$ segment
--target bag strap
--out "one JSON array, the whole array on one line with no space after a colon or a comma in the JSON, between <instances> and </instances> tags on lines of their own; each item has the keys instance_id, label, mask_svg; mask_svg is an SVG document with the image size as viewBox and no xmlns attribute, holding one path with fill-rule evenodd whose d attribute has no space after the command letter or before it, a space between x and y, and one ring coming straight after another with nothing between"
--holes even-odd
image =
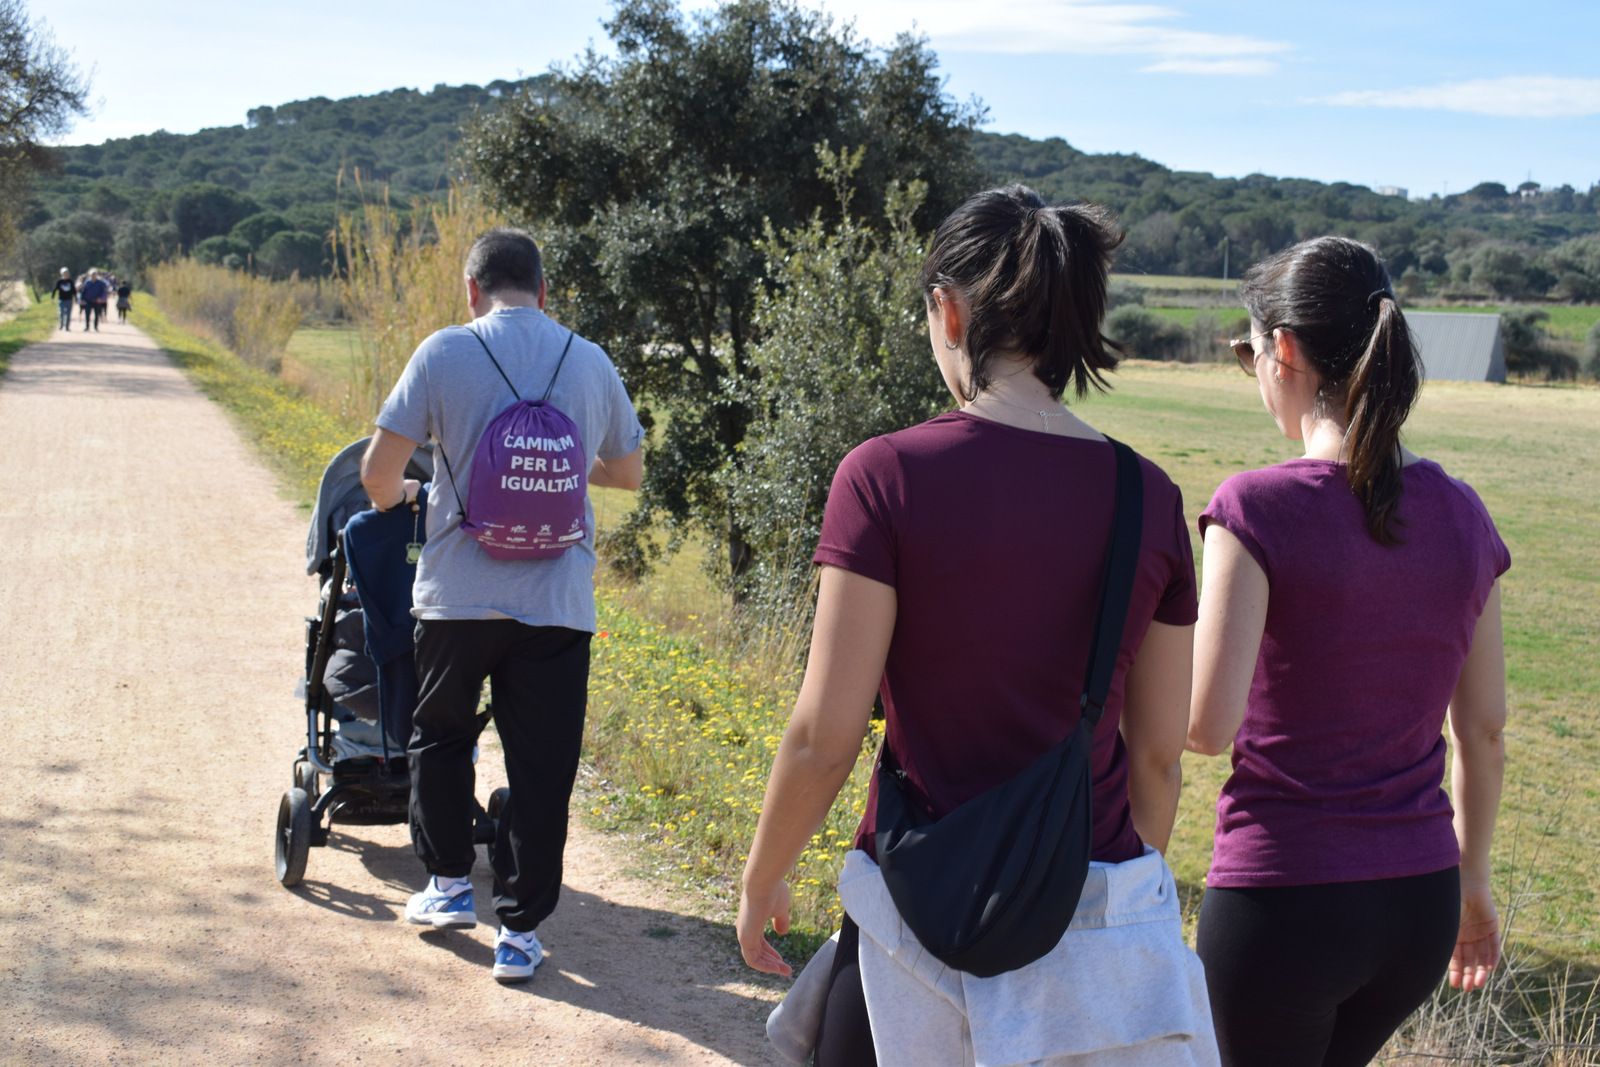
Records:
<instances>
[{"instance_id":1,"label":"bag strap","mask_svg":"<svg viewBox=\"0 0 1600 1067\"><path fill-rule=\"evenodd\" d=\"M480 344L493 365L515 397L520 402L522 397L503 369L480 333L467 326L462 326L464 330L473 336ZM437 442L439 452L444 461L463 522L467 519L466 507L460 496L455 475L444 450L441 437ZM569 329L569 334L560 356L554 373L540 401L542 403L547 401L561 370L576 332Z\"/></svg>"},{"instance_id":2,"label":"bag strap","mask_svg":"<svg viewBox=\"0 0 1600 1067\"><path fill-rule=\"evenodd\" d=\"M1112 446L1116 462L1116 482L1113 524L1095 634L1090 653L1080 705L1081 712L1092 728L1099 723L1108 696L1129 608L1141 545L1143 526L1143 477L1136 454L1125 443L1106 437Z\"/></svg>"}]
</instances>

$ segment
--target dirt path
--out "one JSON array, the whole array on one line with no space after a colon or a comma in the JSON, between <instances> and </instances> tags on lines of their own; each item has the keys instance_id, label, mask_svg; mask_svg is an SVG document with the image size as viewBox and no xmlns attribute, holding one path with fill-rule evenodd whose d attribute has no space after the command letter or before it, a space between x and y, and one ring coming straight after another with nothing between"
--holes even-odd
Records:
<instances>
[{"instance_id":1,"label":"dirt path","mask_svg":"<svg viewBox=\"0 0 1600 1067\"><path fill-rule=\"evenodd\" d=\"M726 927L676 914L666 893L623 874L613 845L574 825L561 908L540 930L551 955L531 984L500 988L488 976L494 922L486 864L475 870L481 925L474 931L420 935L401 918L405 897L423 881L403 827L337 828L327 849L313 849L304 886L292 893L277 886L271 867L274 818L304 726L292 689L303 665L302 617L314 609L315 584L303 575L304 523L227 422L136 329L107 324L99 334L68 333L18 353L0 389L7 476L0 490L0 738L0 1021L0 1062L24 1064L353 1063L771 1063L761 1026L775 991L748 981ZM494 767L480 769L480 797L503 779Z\"/></svg>"}]
</instances>

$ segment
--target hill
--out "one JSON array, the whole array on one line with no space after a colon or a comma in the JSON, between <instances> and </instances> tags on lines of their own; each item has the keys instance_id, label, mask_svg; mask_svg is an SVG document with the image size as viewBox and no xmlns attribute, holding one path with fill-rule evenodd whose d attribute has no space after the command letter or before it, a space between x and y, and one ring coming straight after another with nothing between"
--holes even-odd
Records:
<instances>
[{"instance_id":1,"label":"hill","mask_svg":"<svg viewBox=\"0 0 1600 1067\"><path fill-rule=\"evenodd\" d=\"M313 239L330 231L339 203L355 203L350 178L387 185L397 201L436 193L456 171L453 158L463 125L474 113L541 79L402 90L335 100L318 98L250 109L243 124L180 135L163 132L59 150L60 170L40 181L22 219L41 261L110 262L132 271L176 246L213 261L259 257L266 242L282 232L265 267L307 271L320 262ZM1356 185L1254 175L1236 179L1171 169L1137 155L1084 153L1065 141L977 132L972 150L994 182L1024 180L1052 199L1091 199L1117 210L1129 232L1119 268L1131 272L1220 276L1303 237L1335 231L1367 240L1383 250L1397 276L1416 294L1600 301L1600 184L1583 191L1483 183L1462 194L1411 201Z\"/></svg>"}]
</instances>

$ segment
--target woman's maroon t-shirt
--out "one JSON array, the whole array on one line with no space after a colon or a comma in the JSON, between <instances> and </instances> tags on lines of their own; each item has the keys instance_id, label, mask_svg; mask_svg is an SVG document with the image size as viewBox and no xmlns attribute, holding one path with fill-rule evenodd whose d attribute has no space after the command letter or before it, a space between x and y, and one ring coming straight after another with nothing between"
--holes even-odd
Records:
<instances>
[{"instance_id":1,"label":"woman's maroon t-shirt","mask_svg":"<svg viewBox=\"0 0 1600 1067\"><path fill-rule=\"evenodd\" d=\"M1099 602L1112 516L1116 464L1110 444L1007 427L968 414L952 413L861 444L842 461L831 487L814 562L842 568L896 588L897 616L880 689L889 744L914 787L938 817L1016 774L1074 729ZM1179 490L1157 466L1141 458L1145 492L1143 541L1118 667L1092 753L1094 859L1117 863L1140 855L1143 846L1132 825L1127 792L1127 757L1119 732L1126 673L1153 619L1170 625L1192 625L1197 613L1193 558ZM855 845L873 854L875 780Z\"/></svg>"},{"instance_id":2,"label":"woman's maroon t-shirt","mask_svg":"<svg viewBox=\"0 0 1600 1067\"><path fill-rule=\"evenodd\" d=\"M1216 887L1290 886L1406 877L1444 870L1459 861L1450 801L1441 787L1446 761L1442 724L1483 607L1497 578L1510 567L1510 555L1474 491L1426 459L1404 467L1396 516L1399 545L1382 546L1369 535L1361 502L1349 488L1345 465L1327 460L1301 459L1232 476L1221 485L1198 521L1201 531L1214 522L1232 532L1266 573L1270 589L1264 632L1243 722L1232 747L1232 772L1218 800L1214 856L1206 884Z\"/></svg>"}]
</instances>

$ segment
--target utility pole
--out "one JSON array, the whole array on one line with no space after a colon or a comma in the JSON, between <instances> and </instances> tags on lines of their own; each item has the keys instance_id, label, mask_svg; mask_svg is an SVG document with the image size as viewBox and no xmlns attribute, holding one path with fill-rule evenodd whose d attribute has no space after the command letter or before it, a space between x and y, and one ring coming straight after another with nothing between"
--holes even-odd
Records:
<instances>
[{"instance_id":1,"label":"utility pole","mask_svg":"<svg viewBox=\"0 0 1600 1067\"><path fill-rule=\"evenodd\" d=\"M1223 258L1222 280L1225 282L1229 279L1229 262L1230 238L1225 235L1222 242Z\"/></svg>"}]
</instances>

